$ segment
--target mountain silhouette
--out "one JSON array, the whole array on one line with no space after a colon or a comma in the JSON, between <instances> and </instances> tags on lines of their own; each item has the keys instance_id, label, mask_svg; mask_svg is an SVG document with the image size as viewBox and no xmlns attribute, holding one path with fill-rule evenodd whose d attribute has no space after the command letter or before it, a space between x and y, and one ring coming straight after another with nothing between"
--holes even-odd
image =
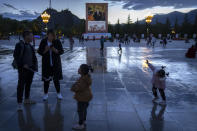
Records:
<instances>
[{"instance_id":1,"label":"mountain silhouette","mask_svg":"<svg viewBox=\"0 0 197 131\"><path fill-rule=\"evenodd\" d=\"M190 12L184 13L176 11L166 14L158 14L154 15L153 19L152 20L152 24L156 24L156 22L163 23L163 24L166 23L166 19L168 18L172 26L173 25L174 25L177 18L177 20L179 25L181 25L183 23L185 15L187 15L188 22L191 24L193 24L195 20L195 18L197 14L197 9L191 11ZM143 20L141 20L140 23L145 23L145 19Z\"/></svg>"},{"instance_id":2,"label":"mountain silhouette","mask_svg":"<svg viewBox=\"0 0 197 131\"><path fill-rule=\"evenodd\" d=\"M65 10L63 10L59 12L57 10L53 9L45 9L47 10L43 11L43 13L46 11L51 16L48 24L47 23L48 28L53 28L51 29L60 28L69 28L73 26L74 25L80 24L81 20L82 19L79 19L76 15L72 14L72 12L67 9ZM40 15L36 20L37 20L43 24L42 21L42 19Z\"/></svg>"}]
</instances>

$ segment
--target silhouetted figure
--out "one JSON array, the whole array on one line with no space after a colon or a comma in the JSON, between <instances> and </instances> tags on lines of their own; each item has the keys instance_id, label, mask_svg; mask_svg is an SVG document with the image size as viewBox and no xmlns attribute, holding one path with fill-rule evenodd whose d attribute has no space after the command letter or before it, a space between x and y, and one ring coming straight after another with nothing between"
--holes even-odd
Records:
<instances>
[{"instance_id":1,"label":"silhouetted figure","mask_svg":"<svg viewBox=\"0 0 197 131\"><path fill-rule=\"evenodd\" d=\"M27 104L35 104L35 101L30 100L30 90L34 74L34 72L38 71L38 64L37 59L34 48L31 44L31 43L33 40L33 34L29 31L24 31L23 34L24 41L21 40L20 42L16 44L13 56L14 56L14 60L12 64L13 67L18 70L18 78L17 93L18 111L22 111L22 105L24 90L25 92L25 98L24 103Z\"/></svg>"},{"instance_id":2,"label":"silhouetted figure","mask_svg":"<svg viewBox=\"0 0 197 131\"><path fill-rule=\"evenodd\" d=\"M156 39L153 35L152 38L151 42L153 47L154 47L156 42Z\"/></svg>"},{"instance_id":3,"label":"silhouetted figure","mask_svg":"<svg viewBox=\"0 0 197 131\"><path fill-rule=\"evenodd\" d=\"M167 38L165 37L163 37L163 43L162 41L163 47L166 47L167 43Z\"/></svg>"},{"instance_id":4,"label":"silhouetted figure","mask_svg":"<svg viewBox=\"0 0 197 131\"><path fill-rule=\"evenodd\" d=\"M152 38L153 37L149 36L147 38L147 46L149 46L151 44Z\"/></svg>"},{"instance_id":5,"label":"silhouetted figure","mask_svg":"<svg viewBox=\"0 0 197 131\"><path fill-rule=\"evenodd\" d=\"M96 39L94 35L93 37L93 41L97 40Z\"/></svg>"},{"instance_id":6,"label":"silhouetted figure","mask_svg":"<svg viewBox=\"0 0 197 131\"><path fill-rule=\"evenodd\" d=\"M125 44L128 44L129 42L129 38L127 34L125 37Z\"/></svg>"},{"instance_id":7,"label":"silhouetted figure","mask_svg":"<svg viewBox=\"0 0 197 131\"><path fill-rule=\"evenodd\" d=\"M73 50L74 40L72 37L72 35L69 39L70 47L71 52Z\"/></svg>"},{"instance_id":8,"label":"silhouetted figure","mask_svg":"<svg viewBox=\"0 0 197 131\"><path fill-rule=\"evenodd\" d=\"M137 37L136 34L133 34L133 42L136 42Z\"/></svg>"},{"instance_id":9,"label":"silhouetted figure","mask_svg":"<svg viewBox=\"0 0 197 131\"><path fill-rule=\"evenodd\" d=\"M120 41L119 44L118 54L122 54L122 47Z\"/></svg>"},{"instance_id":10,"label":"silhouetted figure","mask_svg":"<svg viewBox=\"0 0 197 131\"><path fill-rule=\"evenodd\" d=\"M101 47L100 50L103 51L104 47L104 42L105 40L103 36L101 36L100 43Z\"/></svg>"}]
</instances>

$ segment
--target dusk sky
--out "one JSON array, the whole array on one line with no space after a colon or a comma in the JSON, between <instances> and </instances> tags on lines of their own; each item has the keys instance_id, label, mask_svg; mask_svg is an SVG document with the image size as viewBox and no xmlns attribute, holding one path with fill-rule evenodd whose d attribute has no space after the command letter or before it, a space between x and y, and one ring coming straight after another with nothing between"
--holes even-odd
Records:
<instances>
[{"instance_id":1,"label":"dusk sky","mask_svg":"<svg viewBox=\"0 0 197 131\"><path fill-rule=\"evenodd\" d=\"M139 20L144 19L144 17L148 14L164 13L168 13L174 11L187 12L194 9L197 9L197 0L52 0L52 8L53 8L59 11L64 9L68 9L73 12L72 13L76 15L80 18L85 18L85 3L109 3L109 8L108 6L109 14L109 22L113 24L117 22L118 18L119 18L121 23L127 21L127 18L129 14L130 14L132 21L136 21L138 17ZM44 11L48 6L49 8L49 0L0 0L0 14L5 14L13 18L13 17L19 20L24 19L33 19L40 15L40 13Z\"/></svg>"}]
</instances>

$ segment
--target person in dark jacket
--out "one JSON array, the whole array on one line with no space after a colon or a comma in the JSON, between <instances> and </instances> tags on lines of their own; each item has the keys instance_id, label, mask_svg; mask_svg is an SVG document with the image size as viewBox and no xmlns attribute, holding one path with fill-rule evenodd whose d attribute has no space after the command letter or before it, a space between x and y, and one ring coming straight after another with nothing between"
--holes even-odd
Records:
<instances>
[{"instance_id":1,"label":"person in dark jacket","mask_svg":"<svg viewBox=\"0 0 197 131\"><path fill-rule=\"evenodd\" d=\"M38 51L38 52L42 57L42 79L44 82L44 93L43 100L47 100L48 98L48 92L50 81L53 80L56 90L58 99L62 99L62 96L60 92L60 84L59 80L63 79L62 71L62 67L60 55L62 55L64 52L62 45L60 41L61 40L56 39L55 32L52 30L48 30L47 34L47 38L43 39L40 44Z\"/></svg>"},{"instance_id":2,"label":"person in dark jacket","mask_svg":"<svg viewBox=\"0 0 197 131\"><path fill-rule=\"evenodd\" d=\"M100 43L101 47L100 50L103 51L104 47L104 41L105 41L103 36L101 36Z\"/></svg>"},{"instance_id":3,"label":"person in dark jacket","mask_svg":"<svg viewBox=\"0 0 197 131\"><path fill-rule=\"evenodd\" d=\"M167 43L167 38L165 36L163 39L163 47L166 47Z\"/></svg>"},{"instance_id":4,"label":"person in dark jacket","mask_svg":"<svg viewBox=\"0 0 197 131\"><path fill-rule=\"evenodd\" d=\"M25 88L25 97L24 104L35 104L35 101L31 100L30 99L30 89L35 71L38 71L37 59L35 53L33 46L30 44L33 40L33 34L29 31L24 31L23 34L24 41L21 40L20 42L16 44L13 56L14 56L14 60L16 61L16 65L18 70L18 78L17 93L18 111L22 111L22 106L23 94Z\"/></svg>"},{"instance_id":5,"label":"person in dark jacket","mask_svg":"<svg viewBox=\"0 0 197 131\"><path fill-rule=\"evenodd\" d=\"M93 72L93 69L86 64L82 64L79 69L78 72L81 76L73 85L71 89L71 91L75 93L74 98L75 100L76 98L78 108L79 122L78 124L73 126L73 129L83 129L85 128L87 112L87 109L89 105L89 102L93 97L91 89L92 80L90 75L89 72L89 71Z\"/></svg>"},{"instance_id":6,"label":"person in dark jacket","mask_svg":"<svg viewBox=\"0 0 197 131\"><path fill-rule=\"evenodd\" d=\"M72 51L73 50L74 40L72 36L71 35L69 39L70 45L70 50Z\"/></svg>"},{"instance_id":7,"label":"person in dark jacket","mask_svg":"<svg viewBox=\"0 0 197 131\"><path fill-rule=\"evenodd\" d=\"M94 15L93 16L95 21L104 21L104 18L102 12L101 12L97 9L94 13Z\"/></svg>"}]
</instances>

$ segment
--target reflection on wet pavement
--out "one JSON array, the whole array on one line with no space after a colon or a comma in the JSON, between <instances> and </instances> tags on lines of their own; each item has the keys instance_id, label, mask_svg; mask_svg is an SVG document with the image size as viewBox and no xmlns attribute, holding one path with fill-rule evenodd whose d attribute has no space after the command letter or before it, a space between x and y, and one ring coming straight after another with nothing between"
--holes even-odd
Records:
<instances>
[{"instance_id":1,"label":"reflection on wet pavement","mask_svg":"<svg viewBox=\"0 0 197 131\"><path fill-rule=\"evenodd\" d=\"M101 51L97 48L87 48L86 50L86 54L87 64L92 66L92 69L93 67L95 74L97 71L97 73L101 72L99 73L105 73L107 70L107 64L106 53L107 53L105 48L103 51Z\"/></svg>"},{"instance_id":2,"label":"reflection on wet pavement","mask_svg":"<svg viewBox=\"0 0 197 131\"><path fill-rule=\"evenodd\" d=\"M102 53L98 48L92 47L88 48L78 47L74 47L72 51L65 47L65 54L62 55L62 63L64 78L61 82L62 92L64 99L60 102L56 100L55 88L49 88L49 98L48 103L42 103L43 88L43 84L41 81L40 75L35 74L35 76L31 91L31 97L37 101L37 105L28 106L24 106L24 112L16 112L16 95L17 71L12 69L11 65L12 59L12 50L5 49L1 49L0 54L0 131L25 131L29 130L36 131L72 131L71 127L77 120L76 104L72 97L73 94L69 90L71 86L78 77L77 71L80 64L85 63L91 65L94 69L94 73L92 73L93 83L92 87L94 98L90 105L88 112L87 131L121 131L119 130L128 131L134 130L135 131L147 130L156 131L180 131L178 130L192 131L197 130L196 121L197 123L197 90L196 85L197 77L197 64L196 59L192 59L192 60L184 58L184 48L168 48L164 49L159 47L154 48L138 47L122 47L122 54L118 53L118 47L107 47ZM155 103L152 103L152 95L151 90L152 86L150 81L151 79L152 73L145 63L145 59L149 59L156 67L160 68L162 65L166 66L166 71L171 73L167 80L167 87L166 91L167 99L167 106L161 106ZM39 67L41 66L41 59L38 55ZM39 68L39 73L41 73L41 69Z\"/></svg>"}]
</instances>

